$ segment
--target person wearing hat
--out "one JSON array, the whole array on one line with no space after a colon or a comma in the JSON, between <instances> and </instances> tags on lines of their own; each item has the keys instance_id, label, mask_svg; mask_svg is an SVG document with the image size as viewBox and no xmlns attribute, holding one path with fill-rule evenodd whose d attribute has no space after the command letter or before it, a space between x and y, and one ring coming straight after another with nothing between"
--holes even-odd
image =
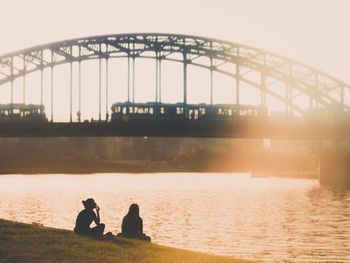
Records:
<instances>
[{"instance_id":1,"label":"person wearing hat","mask_svg":"<svg viewBox=\"0 0 350 263\"><path fill-rule=\"evenodd\" d=\"M99 236L103 236L103 233L105 228L105 224L101 223L100 222L100 218L99 211L100 209L92 198L90 198L82 202L85 208L85 209L80 212L77 217L74 232L78 234L94 236L98 237ZM93 221L95 222L96 226L92 228L90 228L90 226ZM96 215L93 210L94 209L96 209Z\"/></svg>"}]
</instances>

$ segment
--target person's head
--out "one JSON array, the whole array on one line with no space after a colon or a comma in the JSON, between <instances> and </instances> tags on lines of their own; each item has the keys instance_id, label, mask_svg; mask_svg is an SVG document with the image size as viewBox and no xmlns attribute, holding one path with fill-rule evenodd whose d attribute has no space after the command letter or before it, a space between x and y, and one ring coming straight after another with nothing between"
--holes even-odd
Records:
<instances>
[{"instance_id":1,"label":"person's head","mask_svg":"<svg viewBox=\"0 0 350 263\"><path fill-rule=\"evenodd\" d=\"M92 209L96 208L97 204L95 202L93 198L90 198L84 201L82 201L83 205L84 205L85 209Z\"/></svg>"},{"instance_id":2,"label":"person's head","mask_svg":"<svg viewBox=\"0 0 350 263\"><path fill-rule=\"evenodd\" d=\"M132 216L139 217L139 206L137 204L133 204L129 207L129 211L128 214Z\"/></svg>"}]
</instances>

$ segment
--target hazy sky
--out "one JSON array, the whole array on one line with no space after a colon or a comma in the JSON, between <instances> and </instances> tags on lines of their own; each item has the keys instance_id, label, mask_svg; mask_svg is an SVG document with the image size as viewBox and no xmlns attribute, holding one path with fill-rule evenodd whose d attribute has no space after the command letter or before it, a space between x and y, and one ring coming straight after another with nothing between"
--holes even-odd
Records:
<instances>
[{"instance_id":1,"label":"hazy sky","mask_svg":"<svg viewBox=\"0 0 350 263\"><path fill-rule=\"evenodd\" d=\"M350 83L350 1L346 0L208 0L189 0L167 1L156 0L140 1L115 1L101 0L97 1L65 0L58 1L38 0L27 1L11 0L0 0L1 8L0 22L2 26L1 35L0 54L36 45L65 39L104 34L143 32L159 32L189 34L211 37L249 45L271 51L292 58L310 65Z\"/></svg>"}]
</instances>

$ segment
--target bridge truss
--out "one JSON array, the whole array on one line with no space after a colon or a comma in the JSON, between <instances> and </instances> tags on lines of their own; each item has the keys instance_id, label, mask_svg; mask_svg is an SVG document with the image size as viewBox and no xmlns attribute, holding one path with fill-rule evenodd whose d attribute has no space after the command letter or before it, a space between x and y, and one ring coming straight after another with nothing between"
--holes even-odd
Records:
<instances>
[{"instance_id":1,"label":"bridge truss","mask_svg":"<svg viewBox=\"0 0 350 263\"><path fill-rule=\"evenodd\" d=\"M23 77L23 102L25 102L25 76L30 73L41 70L41 104L43 104L43 70L51 67L51 121L53 117L53 89L54 67L61 64L70 63L70 121L72 121L72 88L72 62L79 62L79 112L81 101L81 61L99 59L99 120L101 120L102 88L106 89L106 107L108 107L108 81L105 82L107 87L102 87L101 61L106 60L106 79L108 80L108 60L114 58L128 58L128 101L134 101L134 87L131 87L131 78L134 78L134 69L131 74L130 66L135 66L135 60L139 58L148 58L155 59L156 85L154 92L156 102L161 102L161 65L164 60L179 62L183 64L183 102L187 104L187 70L189 64L210 70L211 82L211 103L213 103L213 71L226 75L235 79L236 104L240 104L240 94L244 83L257 88L260 92L261 104L266 104L266 95L272 96L284 104L287 115L296 112L305 116L308 110L323 108L335 114L342 114L350 109L350 101L346 99L350 93L350 86L335 78L306 65L284 57L256 48L221 40L187 35L150 33L140 33L136 34L120 34L88 37L62 41L29 48L0 56L0 86L11 83L11 104L14 100L13 94L14 80ZM306 109L296 102L300 96L307 97L309 105Z\"/></svg>"}]
</instances>

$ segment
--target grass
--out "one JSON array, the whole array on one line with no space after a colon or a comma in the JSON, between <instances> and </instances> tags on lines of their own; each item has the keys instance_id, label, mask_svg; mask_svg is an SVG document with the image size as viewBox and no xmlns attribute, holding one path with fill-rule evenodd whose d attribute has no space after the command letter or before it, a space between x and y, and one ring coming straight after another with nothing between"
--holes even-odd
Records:
<instances>
[{"instance_id":1,"label":"grass","mask_svg":"<svg viewBox=\"0 0 350 263\"><path fill-rule=\"evenodd\" d=\"M136 262L153 263L162 263L175 262L184 263L209 262L219 263L249 262L228 257L224 257L195 252L167 247L139 241L120 238L115 238L112 240L101 241L87 237L80 236L71 231L44 227L33 225L14 222L0 219L0 262L18 262L22 263L43 262L63 262L68 263L72 262L76 263L81 262L87 263L92 262L109 262L132 263Z\"/></svg>"}]
</instances>

